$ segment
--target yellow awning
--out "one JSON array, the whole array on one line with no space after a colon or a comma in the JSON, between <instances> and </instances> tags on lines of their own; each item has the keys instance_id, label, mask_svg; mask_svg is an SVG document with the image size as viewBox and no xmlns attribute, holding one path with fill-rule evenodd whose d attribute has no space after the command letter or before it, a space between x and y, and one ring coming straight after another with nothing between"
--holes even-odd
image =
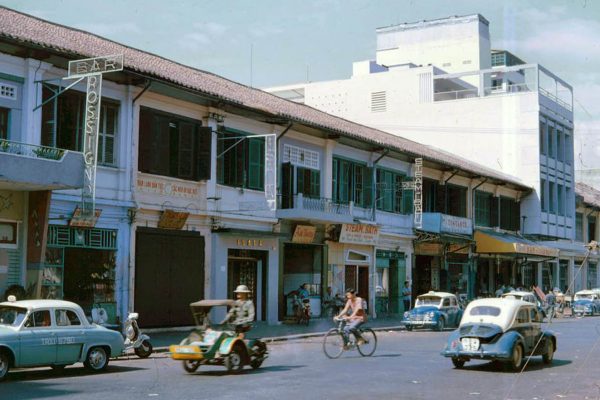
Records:
<instances>
[{"instance_id":1,"label":"yellow awning","mask_svg":"<svg viewBox=\"0 0 600 400\"><path fill-rule=\"evenodd\" d=\"M481 253L525 255L548 257L556 258L559 254L559 250L554 248L544 246L518 236L506 233L476 230L474 236L476 244L476 252Z\"/></svg>"}]
</instances>

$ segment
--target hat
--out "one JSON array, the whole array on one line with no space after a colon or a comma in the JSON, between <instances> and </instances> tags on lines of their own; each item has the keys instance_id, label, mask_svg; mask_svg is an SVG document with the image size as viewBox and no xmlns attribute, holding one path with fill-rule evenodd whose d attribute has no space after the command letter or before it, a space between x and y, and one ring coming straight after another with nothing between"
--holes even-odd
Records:
<instances>
[{"instance_id":1,"label":"hat","mask_svg":"<svg viewBox=\"0 0 600 400\"><path fill-rule=\"evenodd\" d=\"M238 285L234 293L251 293L251 292L246 285Z\"/></svg>"}]
</instances>

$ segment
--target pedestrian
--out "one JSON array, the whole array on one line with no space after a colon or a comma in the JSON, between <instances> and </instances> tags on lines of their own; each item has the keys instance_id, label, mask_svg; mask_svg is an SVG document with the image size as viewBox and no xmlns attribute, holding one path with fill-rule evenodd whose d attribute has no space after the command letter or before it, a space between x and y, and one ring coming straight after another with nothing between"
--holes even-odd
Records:
<instances>
[{"instance_id":1,"label":"pedestrian","mask_svg":"<svg viewBox=\"0 0 600 400\"><path fill-rule=\"evenodd\" d=\"M411 295L412 297L411 289L409 285L409 281L404 281L404 286L401 293L403 297L404 309L405 312L410 310L411 306Z\"/></svg>"},{"instance_id":2,"label":"pedestrian","mask_svg":"<svg viewBox=\"0 0 600 400\"><path fill-rule=\"evenodd\" d=\"M497 297L501 297L504 292L506 286L502 285L495 291L495 296Z\"/></svg>"}]
</instances>

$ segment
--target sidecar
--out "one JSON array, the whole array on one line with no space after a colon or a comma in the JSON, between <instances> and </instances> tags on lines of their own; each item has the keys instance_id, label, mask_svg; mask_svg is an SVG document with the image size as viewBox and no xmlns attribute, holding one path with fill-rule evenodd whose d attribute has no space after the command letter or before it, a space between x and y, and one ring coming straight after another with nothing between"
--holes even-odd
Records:
<instances>
[{"instance_id":1,"label":"sidecar","mask_svg":"<svg viewBox=\"0 0 600 400\"><path fill-rule=\"evenodd\" d=\"M202 365L223 365L231 372L237 373L243 370L244 366L248 365L255 369L259 368L268 356L267 345L258 339L241 339L234 331L233 327L229 325L219 325L211 322L209 316L213 307L230 307L234 304L234 300L203 300L189 304L197 327L178 345L170 345L169 352L172 359L182 361L184 369L189 373L193 373Z\"/></svg>"}]
</instances>

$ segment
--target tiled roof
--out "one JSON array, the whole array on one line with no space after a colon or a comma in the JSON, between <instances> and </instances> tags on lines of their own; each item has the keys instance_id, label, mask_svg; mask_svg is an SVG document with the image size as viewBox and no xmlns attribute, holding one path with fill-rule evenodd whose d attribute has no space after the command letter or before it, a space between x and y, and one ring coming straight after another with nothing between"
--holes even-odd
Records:
<instances>
[{"instance_id":1,"label":"tiled roof","mask_svg":"<svg viewBox=\"0 0 600 400\"><path fill-rule=\"evenodd\" d=\"M600 207L600 191L595 189L589 185L579 182L576 183L575 192L576 194L582 196L584 203L588 204L593 206Z\"/></svg>"},{"instance_id":2,"label":"tiled roof","mask_svg":"<svg viewBox=\"0 0 600 400\"><path fill-rule=\"evenodd\" d=\"M211 73L180 64L162 57L117 43L90 33L50 22L0 6L0 38L6 38L26 46L33 45L53 50L73 59L115 54L124 54L124 69L166 81L242 106L253 109L311 127L333 131L347 137L353 138L404 153L414 157L421 157L425 160L485 177L506 182L527 190L532 189L518 179L449 153L331 115L308 106L289 101L258 89L251 88Z\"/></svg>"}]
</instances>

